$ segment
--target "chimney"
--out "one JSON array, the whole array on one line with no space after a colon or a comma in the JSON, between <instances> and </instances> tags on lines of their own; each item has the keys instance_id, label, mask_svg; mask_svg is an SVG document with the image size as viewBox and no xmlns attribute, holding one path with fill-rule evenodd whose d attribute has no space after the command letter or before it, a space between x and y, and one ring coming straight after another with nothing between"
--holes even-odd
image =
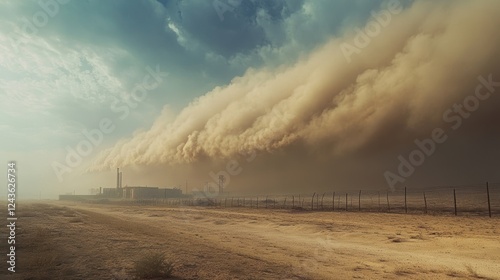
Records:
<instances>
[{"instance_id":1,"label":"chimney","mask_svg":"<svg viewBox=\"0 0 500 280\"><path fill-rule=\"evenodd\" d=\"M121 190L122 186L122 172L119 172L119 187Z\"/></svg>"},{"instance_id":2,"label":"chimney","mask_svg":"<svg viewBox=\"0 0 500 280\"><path fill-rule=\"evenodd\" d=\"M118 167L117 169L117 189L121 188L120 187L120 172Z\"/></svg>"}]
</instances>

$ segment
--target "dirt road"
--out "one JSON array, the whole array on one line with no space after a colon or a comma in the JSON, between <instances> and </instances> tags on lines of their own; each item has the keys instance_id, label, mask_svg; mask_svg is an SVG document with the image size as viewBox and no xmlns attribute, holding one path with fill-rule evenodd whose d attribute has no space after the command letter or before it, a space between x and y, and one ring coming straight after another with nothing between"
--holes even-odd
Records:
<instances>
[{"instance_id":1,"label":"dirt road","mask_svg":"<svg viewBox=\"0 0 500 280\"><path fill-rule=\"evenodd\" d=\"M374 213L286 211L263 209L176 208L161 206L128 206L52 202L22 205L19 214L18 245L18 261L15 274L10 274L6 279L132 279L133 264L144 252L163 251L175 265L174 275L179 279L397 279L404 277L410 279L500 279L500 220L480 217L460 217ZM0 276L4 277L7 272L5 267ZM6 244L2 244L2 250L6 250Z\"/></svg>"}]
</instances>

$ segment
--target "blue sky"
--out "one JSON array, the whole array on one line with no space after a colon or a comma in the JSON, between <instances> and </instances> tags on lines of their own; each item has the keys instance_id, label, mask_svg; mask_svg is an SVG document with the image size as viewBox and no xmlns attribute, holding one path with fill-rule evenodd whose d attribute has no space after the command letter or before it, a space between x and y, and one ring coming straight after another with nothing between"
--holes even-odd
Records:
<instances>
[{"instance_id":1,"label":"blue sky","mask_svg":"<svg viewBox=\"0 0 500 280\"><path fill-rule=\"evenodd\" d=\"M111 1L69 1L43 0L39 1L1 1L0 6L0 95L3 101L0 107L0 151L7 160L17 160L26 191L20 189L21 194L36 197L40 191L48 197L55 194L74 191L84 193L90 187L112 185L114 179L110 172L88 173L86 168L111 149L131 149L119 145L143 133L149 133L162 124L180 122L179 116L200 98L232 84L237 84L235 77L249 77L251 71L279 74L305 60L333 40L344 38L373 19L371 12L387 9L388 1L316 1L310 0L270 1L247 0L185 1ZM68 155L68 147L74 150L85 137L82 132L98 129L103 119L110 120L113 126L112 132L103 134L102 140L69 172L58 175L54 170L54 162L64 163ZM144 98L137 99L131 94L150 75L148 83L155 86L143 92ZM415 9L407 15L419 14L419 9L433 9L424 5L415 8L412 1L401 1L401 9ZM170 180L159 171L152 183L165 181L165 185L175 185L180 179ZM108 158L106 166L113 170L113 161L120 165L125 159ZM182 173L186 177L190 177L197 162ZM366 65L356 70L359 75L367 69ZM386 61L396 58L395 52L387 56ZM149 163L160 165L166 163L160 160ZM214 166L201 168L203 174ZM138 160L137 165L141 167L146 160ZM162 78L154 80L152 72ZM207 150L202 155L213 157ZM138 178L130 183L143 183ZM189 161L180 163L185 167L189 165ZM205 119L207 125L213 114ZM397 41L387 48L397 46ZM222 153L221 158L231 157ZM201 129L194 129L190 135Z\"/></svg>"},{"instance_id":2,"label":"blue sky","mask_svg":"<svg viewBox=\"0 0 500 280\"><path fill-rule=\"evenodd\" d=\"M113 100L126 94L146 74L145 67L158 67L170 76L156 89L148 95L148 100L141 104L114 137L119 138L151 123L167 103L175 110L179 110L195 97L203 94L218 85L226 84L234 77L242 74L250 67L274 67L294 61L340 31L345 22L359 20L378 3L367 5L368 1L319 2L285 1L244 1L239 4L228 2L227 6L235 9L223 12L224 19L220 18L211 1L70 1L66 4L52 1L41 1L42 5L35 1L2 1L2 45L4 56L2 60L2 94L5 100L2 120L9 137L2 140L10 142L1 146L10 148L14 145L23 149L55 148L62 144L71 144L81 127L93 127L100 116L107 113ZM36 13L46 13L44 7L55 14L44 21L42 15L37 22ZM25 134L18 134L22 129L39 135L38 139L26 139Z\"/></svg>"}]
</instances>

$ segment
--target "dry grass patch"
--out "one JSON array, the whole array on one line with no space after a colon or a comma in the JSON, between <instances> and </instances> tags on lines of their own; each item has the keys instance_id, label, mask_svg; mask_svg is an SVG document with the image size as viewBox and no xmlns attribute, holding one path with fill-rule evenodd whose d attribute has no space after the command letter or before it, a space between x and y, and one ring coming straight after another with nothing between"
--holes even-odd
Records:
<instances>
[{"instance_id":1,"label":"dry grass patch","mask_svg":"<svg viewBox=\"0 0 500 280\"><path fill-rule=\"evenodd\" d=\"M151 253L151 252L144 255L139 259L135 262L134 269L134 275L136 279L154 279L156 278L167 279L171 278L174 267L172 262L166 260L164 253L155 252Z\"/></svg>"},{"instance_id":2,"label":"dry grass patch","mask_svg":"<svg viewBox=\"0 0 500 280\"><path fill-rule=\"evenodd\" d=\"M50 230L44 227L37 227L31 230L27 230L23 229L22 234L20 237L20 245L17 247L24 247L28 248L32 250L38 249L45 249L50 247L49 243L51 235Z\"/></svg>"},{"instance_id":3,"label":"dry grass patch","mask_svg":"<svg viewBox=\"0 0 500 280\"><path fill-rule=\"evenodd\" d=\"M391 242L395 243L399 243L406 242L407 240L403 238L400 237L390 236L388 238Z\"/></svg>"},{"instance_id":4,"label":"dry grass patch","mask_svg":"<svg viewBox=\"0 0 500 280\"><path fill-rule=\"evenodd\" d=\"M69 223L83 223L83 219L82 219L79 217L75 217L71 219L70 218Z\"/></svg>"},{"instance_id":5,"label":"dry grass patch","mask_svg":"<svg viewBox=\"0 0 500 280\"><path fill-rule=\"evenodd\" d=\"M413 268L407 267L399 267L394 270L394 274L398 275L399 276L405 276L409 275L416 274L416 272Z\"/></svg>"},{"instance_id":6,"label":"dry grass patch","mask_svg":"<svg viewBox=\"0 0 500 280\"><path fill-rule=\"evenodd\" d=\"M410 236L410 239L423 240L427 240L426 236L425 238L424 235L422 233L418 233L418 234Z\"/></svg>"}]
</instances>

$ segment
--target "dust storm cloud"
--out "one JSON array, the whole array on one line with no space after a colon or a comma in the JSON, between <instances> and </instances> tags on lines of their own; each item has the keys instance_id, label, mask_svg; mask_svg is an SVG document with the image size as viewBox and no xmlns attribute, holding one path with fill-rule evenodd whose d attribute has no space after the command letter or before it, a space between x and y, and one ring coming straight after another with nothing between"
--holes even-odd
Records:
<instances>
[{"instance_id":1,"label":"dust storm cloud","mask_svg":"<svg viewBox=\"0 0 500 280\"><path fill-rule=\"evenodd\" d=\"M500 86L467 117L460 117L463 124L457 129L452 128L459 113L454 111L444 119L443 114L474 93L480 76L487 80L500 81L500 38L498 34L500 3L495 1L417 1L397 14L392 14L388 23L376 36L364 38L369 40L357 52L346 55L342 48L346 44L354 46L360 35L356 30L345 30L344 36L335 38L294 64L274 69L249 69L243 76L234 78L230 84L218 87L193 101L178 114L171 112L167 106L149 130L139 132L98 155L88 170L99 171L128 166L163 166L172 170L189 168L190 172L181 172L183 177L193 176L210 178L209 173L223 170L229 161L236 159L243 172L231 178L231 185L240 190L248 189L301 190L305 188L330 188L334 185L387 188L384 172L397 170L398 155L406 156L415 148L414 139L429 138L434 128L443 128L449 139L444 143L437 145L436 152L405 182L411 185L471 182L486 179L500 179L495 171L500 166L498 158ZM167 175L176 180L176 171ZM255 153L256 159L246 160Z\"/></svg>"}]
</instances>

